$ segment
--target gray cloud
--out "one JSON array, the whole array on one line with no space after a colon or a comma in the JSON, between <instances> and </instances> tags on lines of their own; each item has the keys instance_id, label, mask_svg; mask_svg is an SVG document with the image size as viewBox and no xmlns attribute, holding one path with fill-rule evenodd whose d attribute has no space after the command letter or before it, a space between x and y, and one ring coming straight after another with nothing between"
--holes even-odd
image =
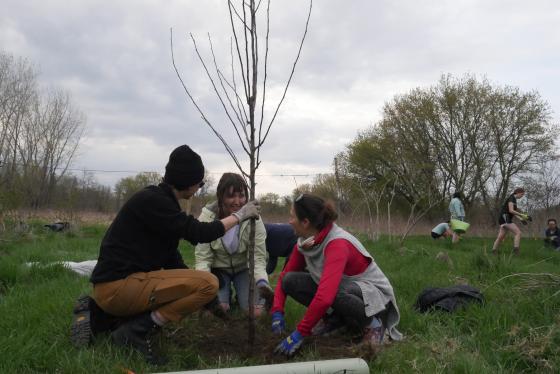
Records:
<instances>
[{"instance_id":1,"label":"gray cloud","mask_svg":"<svg viewBox=\"0 0 560 374\"><path fill-rule=\"evenodd\" d=\"M486 75L493 83L519 86L524 90L538 90L556 112L560 102L559 34L560 10L555 1L396 1L376 2L361 0L347 1L315 1L308 37L287 98L262 152L262 174L295 174L324 172L331 168L332 160L358 133L378 120L384 102L415 87L434 84L442 73ZM117 0L109 3L96 1L26 1L4 0L0 21L0 44L5 52L29 58L40 67L42 83L66 88L88 118L88 131L76 166L108 170L162 170L170 150L178 144L187 143L202 154L208 168L220 172L235 168L223 148L188 101L172 69L169 48L169 28L174 26L176 59L184 78L211 121L222 131L238 152L240 147L186 36L193 31L202 52L209 58L206 32L211 34L220 67L229 73L229 21L224 1L147 1ZM302 34L307 8L305 1L272 1L268 100L265 112L268 119L281 93ZM258 187L286 194L300 182L289 177L261 177ZM104 183L112 183L124 175L99 173L96 177Z\"/></svg>"}]
</instances>

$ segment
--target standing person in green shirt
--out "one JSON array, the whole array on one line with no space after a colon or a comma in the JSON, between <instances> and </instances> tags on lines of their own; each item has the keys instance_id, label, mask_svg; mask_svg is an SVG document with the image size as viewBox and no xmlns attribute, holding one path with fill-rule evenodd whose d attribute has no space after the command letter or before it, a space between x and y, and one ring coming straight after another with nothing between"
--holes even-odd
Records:
<instances>
[{"instance_id":1,"label":"standing person in green shirt","mask_svg":"<svg viewBox=\"0 0 560 374\"><path fill-rule=\"evenodd\" d=\"M450 202L449 207L449 211L452 219L456 219L462 221L466 220L465 219L465 213L464 206L462 200L462 193L460 192L454 192L453 197Z\"/></svg>"},{"instance_id":2,"label":"standing person in green shirt","mask_svg":"<svg viewBox=\"0 0 560 374\"><path fill-rule=\"evenodd\" d=\"M455 192L450 202L449 206L449 210L451 218L456 220L465 221L465 213L464 206L462 200L462 192ZM453 231L452 242L455 243L460 239L460 235L454 232Z\"/></svg>"}]
</instances>

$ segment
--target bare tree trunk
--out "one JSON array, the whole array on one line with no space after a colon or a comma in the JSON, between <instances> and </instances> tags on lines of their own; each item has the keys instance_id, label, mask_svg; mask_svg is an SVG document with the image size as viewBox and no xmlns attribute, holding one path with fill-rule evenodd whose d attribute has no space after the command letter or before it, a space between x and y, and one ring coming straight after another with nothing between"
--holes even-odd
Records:
<instances>
[{"instance_id":1,"label":"bare tree trunk","mask_svg":"<svg viewBox=\"0 0 560 374\"><path fill-rule=\"evenodd\" d=\"M387 207L387 228L388 232L389 242L392 242L391 219L391 206L393 202L395 195L395 190L398 179L399 178L395 178L393 185L393 187L390 194L390 199L388 200Z\"/></svg>"},{"instance_id":2,"label":"bare tree trunk","mask_svg":"<svg viewBox=\"0 0 560 374\"><path fill-rule=\"evenodd\" d=\"M370 240L374 240L373 237L374 233L373 232L373 220L368 195L363 187L361 183L359 183L359 187L364 197L364 201L367 207L369 223L367 233L368 233L368 237Z\"/></svg>"},{"instance_id":3,"label":"bare tree trunk","mask_svg":"<svg viewBox=\"0 0 560 374\"><path fill-rule=\"evenodd\" d=\"M248 182L251 200L256 199L256 171L260 164L260 150L266 139L285 97L299 59L307 31L312 9L312 0L310 0L309 11L301 41L282 95L270 119L263 125L265 113L265 98L266 94L269 38L270 0L267 1L265 46L264 51L264 62L261 66L264 70L262 85L262 104L259 113L256 113L258 86L259 53L258 49L257 14L261 1L256 4L254 0L244 1L236 7L231 0L227 1L232 34L231 51L231 81L226 77L218 65L210 36L208 36L209 45L215 70L215 77L210 71L197 46L195 38L191 35L194 48L218 99L243 148L250 161L249 170L246 171L232 148L224 138L219 130L208 120L184 82L175 63L173 48L173 32L170 36L172 64L186 94L205 122L219 139L243 176ZM254 219L250 224L249 265L249 344L254 345L255 329L254 303L255 289L255 224ZM256 119L260 113L260 121Z\"/></svg>"},{"instance_id":4,"label":"bare tree trunk","mask_svg":"<svg viewBox=\"0 0 560 374\"><path fill-rule=\"evenodd\" d=\"M411 209L405 230L401 236L399 243L400 247L403 247L404 242L409 234L419 221L434 207L441 203L444 199L440 199L440 200L433 202L426 207L421 211L418 214L414 215L414 212L417 205L417 202L412 205Z\"/></svg>"}]
</instances>

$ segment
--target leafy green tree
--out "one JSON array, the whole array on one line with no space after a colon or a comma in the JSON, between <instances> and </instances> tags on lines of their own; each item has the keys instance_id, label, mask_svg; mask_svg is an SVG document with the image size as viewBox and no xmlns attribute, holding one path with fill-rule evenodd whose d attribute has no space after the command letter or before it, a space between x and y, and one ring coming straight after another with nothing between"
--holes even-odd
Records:
<instances>
[{"instance_id":1,"label":"leafy green tree","mask_svg":"<svg viewBox=\"0 0 560 374\"><path fill-rule=\"evenodd\" d=\"M148 185L156 185L162 181L162 177L159 173L153 172L143 172L131 177L126 177L121 179L116 183L115 188L115 192L117 204L120 208L132 195Z\"/></svg>"},{"instance_id":2,"label":"leafy green tree","mask_svg":"<svg viewBox=\"0 0 560 374\"><path fill-rule=\"evenodd\" d=\"M404 95L398 95L384 106L382 119L369 129L359 134L348 147L344 155L345 172L351 177L367 181L372 188L382 185L389 180L398 181L394 191L415 210L419 212L446 198L454 191L464 192L467 207L478 199L482 201L492 215L512 188L516 178L529 171L539 159L550 152L553 147L554 126L550 122L550 110L548 104L535 92L523 93L518 88L507 86L493 86L486 79L478 80L473 75L460 78L444 75L436 85L428 88L417 88Z\"/></svg>"}]
</instances>

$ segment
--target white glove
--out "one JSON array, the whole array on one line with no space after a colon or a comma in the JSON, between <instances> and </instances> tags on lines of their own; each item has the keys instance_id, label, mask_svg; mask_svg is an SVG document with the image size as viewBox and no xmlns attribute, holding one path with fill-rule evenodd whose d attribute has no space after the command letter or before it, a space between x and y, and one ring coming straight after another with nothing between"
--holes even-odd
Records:
<instances>
[{"instance_id":1,"label":"white glove","mask_svg":"<svg viewBox=\"0 0 560 374\"><path fill-rule=\"evenodd\" d=\"M257 219L259 218L260 210L261 209L258 201L254 200L249 202L242 207L239 211L233 213L232 215L238 218L239 222L240 223L246 220L251 218L255 218Z\"/></svg>"}]
</instances>

